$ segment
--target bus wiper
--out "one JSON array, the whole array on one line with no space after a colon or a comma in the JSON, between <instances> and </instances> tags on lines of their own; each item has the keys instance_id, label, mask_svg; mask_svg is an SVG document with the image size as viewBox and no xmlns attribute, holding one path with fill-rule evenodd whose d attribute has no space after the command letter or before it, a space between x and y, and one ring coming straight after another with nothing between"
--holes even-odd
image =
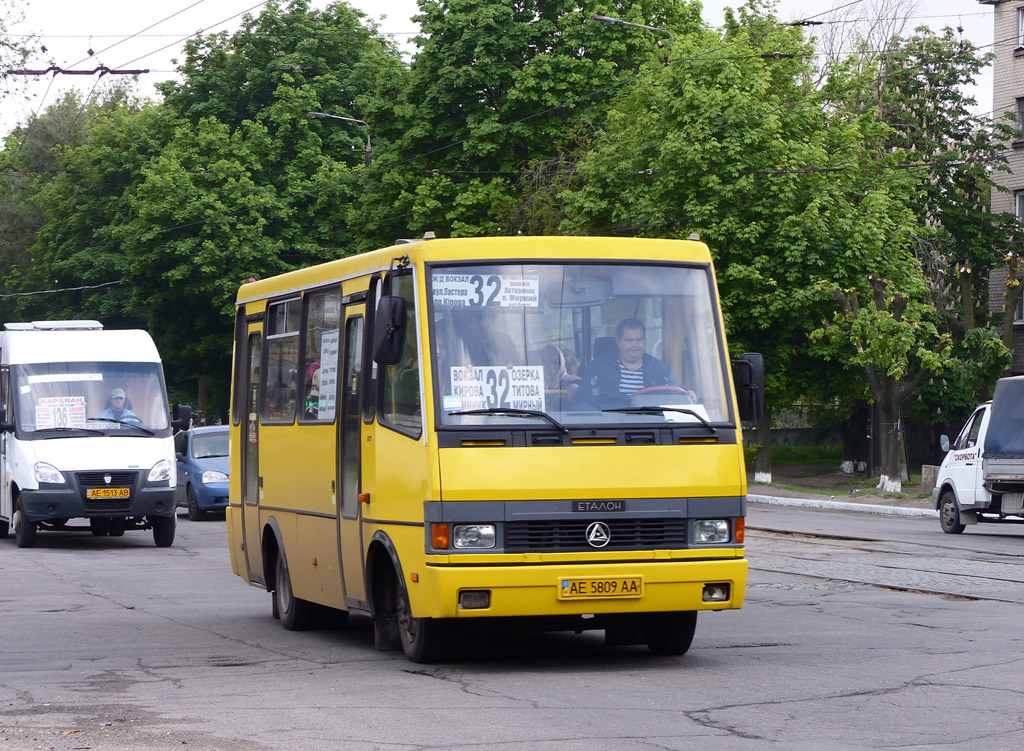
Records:
<instances>
[{"instance_id":1,"label":"bus wiper","mask_svg":"<svg viewBox=\"0 0 1024 751\"><path fill-rule=\"evenodd\" d=\"M66 432L75 432L84 433L92 435L103 435L102 431L95 429L79 427L66 426L68 427L56 427L42 428L34 430L33 434L57 432L65 433Z\"/></svg>"},{"instance_id":2,"label":"bus wiper","mask_svg":"<svg viewBox=\"0 0 1024 751\"><path fill-rule=\"evenodd\" d=\"M604 409L602 412L622 413L632 413L647 414L662 413L668 411L686 414L690 415L696 418L713 433L717 435L717 429L713 426L696 412L688 408L667 406L666 407L656 406L638 406L632 407Z\"/></svg>"},{"instance_id":3,"label":"bus wiper","mask_svg":"<svg viewBox=\"0 0 1024 751\"><path fill-rule=\"evenodd\" d=\"M569 430L562 424L549 414L543 411L511 408L488 408L484 409L479 409L449 412L445 414L454 416L463 415L505 415L513 417L537 417L545 419L553 425L564 434L568 434Z\"/></svg>"},{"instance_id":4,"label":"bus wiper","mask_svg":"<svg viewBox=\"0 0 1024 751\"><path fill-rule=\"evenodd\" d=\"M110 422L115 423L136 429L137 430L148 435L154 435L154 432L135 423L111 418L107 418L89 417L88 421Z\"/></svg>"}]
</instances>

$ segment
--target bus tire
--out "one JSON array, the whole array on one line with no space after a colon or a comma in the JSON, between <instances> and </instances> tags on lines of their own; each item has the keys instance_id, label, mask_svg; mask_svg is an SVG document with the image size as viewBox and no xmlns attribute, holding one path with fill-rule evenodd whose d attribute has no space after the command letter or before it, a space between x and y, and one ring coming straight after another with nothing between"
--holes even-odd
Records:
<instances>
[{"instance_id":1,"label":"bus tire","mask_svg":"<svg viewBox=\"0 0 1024 751\"><path fill-rule=\"evenodd\" d=\"M149 519L152 526L154 541L157 547L170 547L173 543L175 536L176 518L173 514L170 516L156 516ZM113 536L117 536L117 527L112 524L107 533ZM120 531L123 535L123 526Z\"/></svg>"},{"instance_id":2,"label":"bus tire","mask_svg":"<svg viewBox=\"0 0 1024 751\"><path fill-rule=\"evenodd\" d=\"M940 526L943 531L948 534L959 534L964 531L965 525L961 522L960 513L954 493L948 489L942 494L939 506L939 516Z\"/></svg>"},{"instance_id":3,"label":"bus tire","mask_svg":"<svg viewBox=\"0 0 1024 751\"><path fill-rule=\"evenodd\" d=\"M399 581L397 585L397 615L399 636L403 651L409 660L416 663L433 663L443 661L447 652L448 642L447 625L443 620L413 617L408 595L403 583Z\"/></svg>"},{"instance_id":4,"label":"bus tire","mask_svg":"<svg viewBox=\"0 0 1024 751\"><path fill-rule=\"evenodd\" d=\"M287 630L292 631L305 630L312 624L313 607L312 603L295 597L290 580L290 574L283 554L279 552L276 558L275 569L275 584L274 595L276 608L283 626Z\"/></svg>"},{"instance_id":5,"label":"bus tire","mask_svg":"<svg viewBox=\"0 0 1024 751\"><path fill-rule=\"evenodd\" d=\"M7 539L9 534L9 530L10 526L9 521L5 520L0 520L0 539Z\"/></svg>"},{"instance_id":6,"label":"bus tire","mask_svg":"<svg viewBox=\"0 0 1024 751\"><path fill-rule=\"evenodd\" d=\"M16 542L18 548L30 548L35 545L37 534L37 523L26 520L20 509L15 509L14 514L14 523Z\"/></svg>"},{"instance_id":7,"label":"bus tire","mask_svg":"<svg viewBox=\"0 0 1024 751\"><path fill-rule=\"evenodd\" d=\"M683 655L688 651L691 645L695 631L697 616L697 611L661 613L648 616L644 625L645 638L648 648L653 654L674 656Z\"/></svg>"}]
</instances>

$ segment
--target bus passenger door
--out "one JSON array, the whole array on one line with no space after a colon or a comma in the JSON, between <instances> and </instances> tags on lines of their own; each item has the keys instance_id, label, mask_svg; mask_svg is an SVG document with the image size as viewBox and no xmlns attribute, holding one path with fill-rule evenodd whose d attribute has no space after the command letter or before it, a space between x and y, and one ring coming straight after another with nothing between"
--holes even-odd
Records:
<instances>
[{"instance_id":1,"label":"bus passenger door","mask_svg":"<svg viewBox=\"0 0 1024 751\"><path fill-rule=\"evenodd\" d=\"M338 483L340 491L341 505L339 517L339 541L345 592L346 608L368 609L365 587L363 545L361 537L361 504L359 500L361 489L362 424L360 391L363 351L363 317L361 313L363 306L349 306L345 323L344 359L341 388L341 417L339 421Z\"/></svg>"},{"instance_id":2,"label":"bus passenger door","mask_svg":"<svg viewBox=\"0 0 1024 751\"><path fill-rule=\"evenodd\" d=\"M240 439L242 467L241 488L242 502L241 506L243 539L249 582L265 583L260 536L259 504L262 484L259 468L259 420L260 366L262 346L262 336L255 327L250 330L246 355L245 403L240 423L241 433Z\"/></svg>"}]
</instances>

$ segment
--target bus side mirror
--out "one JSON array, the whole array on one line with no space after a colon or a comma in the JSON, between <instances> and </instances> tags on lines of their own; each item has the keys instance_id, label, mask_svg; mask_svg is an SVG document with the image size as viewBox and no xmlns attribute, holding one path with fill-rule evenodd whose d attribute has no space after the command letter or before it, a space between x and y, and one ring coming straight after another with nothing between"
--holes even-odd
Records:
<instances>
[{"instance_id":1,"label":"bus side mirror","mask_svg":"<svg viewBox=\"0 0 1024 751\"><path fill-rule=\"evenodd\" d=\"M940 437L940 446L941 450L945 453L949 451L950 447L950 443L948 435L942 434Z\"/></svg>"},{"instance_id":2,"label":"bus side mirror","mask_svg":"<svg viewBox=\"0 0 1024 751\"><path fill-rule=\"evenodd\" d=\"M173 409L171 425L175 429L184 431L189 429L191 422L192 414L191 405L176 404Z\"/></svg>"},{"instance_id":3,"label":"bus side mirror","mask_svg":"<svg viewBox=\"0 0 1024 751\"><path fill-rule=\"evenodd\" d=\"M764 377L763 356L758 353L744 353L739 360L734 362L737 396L741 420L756 421L760 419L764 411Z\"/></svg>"},{"instance_id":4,"label":"bus side mirror","mask_svg":"<svg viewBox=\"0 0 1024 751\"><path fill-rule=\"evenodd\" d=\"M406 300L401 296L385 295L379 299L373 323L373 358L378 364L385 365L397 364L401 359L404 347L406 330Z\"/></svg>"}]
</instances>

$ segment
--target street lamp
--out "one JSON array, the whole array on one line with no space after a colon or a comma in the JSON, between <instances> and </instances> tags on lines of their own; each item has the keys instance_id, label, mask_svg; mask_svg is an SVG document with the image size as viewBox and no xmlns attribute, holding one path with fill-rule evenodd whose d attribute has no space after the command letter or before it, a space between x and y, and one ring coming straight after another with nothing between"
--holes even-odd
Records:
<instances>
[{"instance_id":1,"label":"street lamp","mask_svg":"<svg viewBox=\"0 0 1024 751\"><path fill-rule=\"evenodd\" d=\"M615 24L626 25L645 29L654 32L660 32L666 34L669 39L669 45L671 51L674 41L674 36L670 31L664 28L645 25L607 16L595 14L591 16L591 20L607 24ZM660 39L658 43L661 47Z\"/></svg>"},{"instance_id":2,"label":"street lamp","mask_svg":"<svg viewBox=\"0 0 1024 751\"><path fill-rule=\"evenodd\" d=\"M308 112L307 116L326 119L332 119L356 123L367 127L367 134L365 150L365 165L368 169L371 164L371 160L372 152L369 129L369 125L364 121L358 119L318 112Z\"/></svg>"}]
</instances>

